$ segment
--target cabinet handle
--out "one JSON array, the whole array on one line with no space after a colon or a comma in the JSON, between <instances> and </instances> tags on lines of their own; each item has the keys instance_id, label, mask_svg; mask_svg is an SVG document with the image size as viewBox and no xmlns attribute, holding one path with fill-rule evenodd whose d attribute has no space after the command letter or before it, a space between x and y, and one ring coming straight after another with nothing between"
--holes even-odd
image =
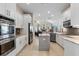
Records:
<instances>
[{"instance_id":1,"label":"cabinet handle","mask_svg":"<svg viewBox=\"0 0 79 59\"><path fill-rule=\"evenodd\" d=\"M6 15L10 16L10 11L8 10L6 10Z\"/></svg>"}]
</instances>

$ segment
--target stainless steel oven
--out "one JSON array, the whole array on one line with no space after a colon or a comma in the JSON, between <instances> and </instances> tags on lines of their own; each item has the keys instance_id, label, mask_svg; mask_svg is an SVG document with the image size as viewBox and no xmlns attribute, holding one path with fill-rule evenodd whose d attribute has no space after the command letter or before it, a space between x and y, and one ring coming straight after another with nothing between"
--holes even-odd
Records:
<instances>
[{"instance_id":1,"label":"stainless steel oven","mask_svg":"<svg viewBox=\"0 0 79 59\"><path fill-rule=\"evenodd\" d=\"M0 16L0 55L6 55L12 51L14 48L15 50L15 21L12 19L6 18L8 17Z\"/></svg>"},{"instance_id":2,"label":"stainless steel oven","mask_svg":"<svg viewBox=\"0 0 79 59\"><path fill-rule=\"evenodd\" d=\"M12 38L8 38L4 40L0 41L0 55L6 55L11 52L11 51L15 49L15 38L14 37Z\"/></svg>"}]
</instances>

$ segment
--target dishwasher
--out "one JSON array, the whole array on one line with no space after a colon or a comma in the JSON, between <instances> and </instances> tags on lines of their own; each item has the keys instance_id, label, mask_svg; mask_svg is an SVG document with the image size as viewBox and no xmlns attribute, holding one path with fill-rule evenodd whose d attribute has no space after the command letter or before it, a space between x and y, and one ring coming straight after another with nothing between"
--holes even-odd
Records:
<instances>
[{"instance_id":1,"label":"dishwasher","mask_svg":"<svg viewBox=\"0 0 79 59\"><path fill-rule=\"evenodd\" d=\"M50 42L56 42L56 33L50 32Z\"/></svg>"}]
</instances>

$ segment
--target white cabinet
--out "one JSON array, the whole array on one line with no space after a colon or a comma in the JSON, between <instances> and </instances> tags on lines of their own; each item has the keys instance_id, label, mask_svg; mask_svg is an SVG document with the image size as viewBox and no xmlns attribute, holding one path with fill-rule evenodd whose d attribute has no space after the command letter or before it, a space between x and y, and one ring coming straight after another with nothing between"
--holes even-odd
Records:
<instances>
[{"instance_id":1,"label":"white cabinet","mask_svg":"<svg viewBox=\"0 0 79 59\"><path fill-rule=\"evenodd\" d=\"M64 48L64 56L79 56L79 44L76 43L69 40L70 39L72 40L73 38L69 38L66 36L60 35L62 34L57 34L56 37L56 42L61 46ZM76 39L74 39L74 40L75 40Z\"/></svg>"},{"instance_id":2,"label":"white cabinet","mask_svg":"<svg viewBox=\"0 0 79 59\"><path fill-rule=\"evenodd\" d=\"M16 23L16 28L23 28L23 23L24 19L23 21L23 15L22 15L19 13L17 13L16 16L17 17L15 21Z\"/></svg>"},{"instance_id":3,"label":"white cabinet","mask_svg":"<svg viewBox=\"0 0 79 59\"><path fill-rule=\"evenodd\" d=\"M0 3L0 14L9 18L15 19L16 7L16 3Z\"/></svg>"},{"instance_id":4,"label":"white cabinet","mask_svg":"<svg viewBox=\"0 0 79 59\"><path fill-rule=\"evenodd\" d=\"M25 36L20 36L22 37L18 37L16 40L16 54L20 52L23 47L27 44L26 41L26 40Z\"/></svg>"},{"instance_id":5,"label":"white cabinet","mask_svg":"<svg viewBox=\"0 0 79 59\"><path fill-rule=\"evenodd\" d=\"M64 46L63 37L61 35L57 34L56 35L56 41L60 46L64 48Z\"/></svg>"},{"instance_id":6,"label":"white cabinet","mask_svg":"<svg viewBox=\"0 0 79 59\"><path fill-rule=\"evenodd\" d=\"M77 27L79 28L79 3L72 3L71 6L71 22L72 26Z\"/></svg>"},{"instance_id":7,"label":"white cabinet","mask_svg":"<svg viewBox=\"0 0 79 59\"><path fill-rule=\"evenodd\" d=\"M64 41L64 55L67 56L79 56L79 45L70 41L69 42L66 38Z\"/></svg>"},{"instance_id":8,"label":"white cabinet","mask_svg":"<svg viewBox=\"0 0 79 59\"><path fill-rule=\"evenodd\" d=\"M5 15L5 3L0 3L0 15Z\"/></svg>"},{"instance_id":9,"label":"white cabinet","mask_svg":"<svg viewBox=\"0 0 79 59\"><path fill-rule=\"evenodd\" d=\"M5 14L7 17L15 19L16 8L16 4L14 3L5 3Z\"/></svg>"},{"instance_id":10,"label":"white cabinet","mask_svg":"<svg viewBox=\"0 0 79 59\"><path fill-rule=\"evenodd\" d=\"M23 28L23 20L24 22L23 16L23 12L17 5L16 8L16 18L15 22L16 24L16 28Z\"/></svg>"}]
</instances>

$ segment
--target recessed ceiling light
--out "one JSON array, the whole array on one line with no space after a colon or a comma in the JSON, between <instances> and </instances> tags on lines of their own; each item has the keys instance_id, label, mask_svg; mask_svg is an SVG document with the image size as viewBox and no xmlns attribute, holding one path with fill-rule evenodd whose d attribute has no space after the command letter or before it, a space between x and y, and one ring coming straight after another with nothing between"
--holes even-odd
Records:
<instances>
[{"instance_id":1,"label":"recessed ceiling light","mask_svg":"<svg viewBox=\"0 0 79 59\"><path fill-rule=\"evenodd\" d=\"M50 12L51 11L48 11L48 15Z\"/></svg>"},{"instance_id":2,"label":"recessed ceiling light","mask_svg":"<svg viewBox=\"0 0 79 59\"><path fill-rule=\"evenodd\" d=\"M40 17L40 12L39 15Z\"/></svg>"},{"instance_id":3,"label":"recessed ceiling light","mask_svg":"<svg viewBox=\"0 0 79 59\"><path fill-rule=\"evenodd\" d=\"M27 3L28 6L30 3Z\"/></svg>"}]
</instances>

